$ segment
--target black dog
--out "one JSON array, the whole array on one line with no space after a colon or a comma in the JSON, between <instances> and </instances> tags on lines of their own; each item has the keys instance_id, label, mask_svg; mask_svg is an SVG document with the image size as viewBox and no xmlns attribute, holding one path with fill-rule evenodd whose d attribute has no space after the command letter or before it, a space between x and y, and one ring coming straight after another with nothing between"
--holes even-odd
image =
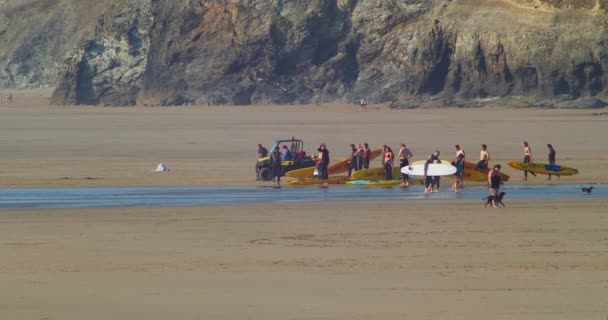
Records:
<instances>
[{"instance_id":1,"label":"black dog","mask_svg":"<svg viewBox=\"0 0 608 320\"><path fill-rule=\"evenodd\" d=\"M581 188L582 192L587 194L591 194L591 193L594 188L593 186L589 187L582 187L581 185Z\"/></svg>"},{"instance_id":2,"label":"black dog","mask_svg":"<svg viewBox=\"0 0 608 320\"><path fill-rule=\"evenodd\" d=\"M482 199L482 200L486 200L484 207L487 207L488 205L493 206L493 202L495 202L497 206L500 205L501 205L504 207L506 207L502 200L506 193L504 192L500 192L497 196L490 195L487 197Z\"/></svg>"}]
</instances>

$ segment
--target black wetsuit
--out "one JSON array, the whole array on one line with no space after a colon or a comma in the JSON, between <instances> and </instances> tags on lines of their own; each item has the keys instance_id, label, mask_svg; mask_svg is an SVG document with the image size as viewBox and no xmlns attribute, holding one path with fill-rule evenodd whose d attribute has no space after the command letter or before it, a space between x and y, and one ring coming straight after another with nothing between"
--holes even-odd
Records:
<instances>
[{"instance_id":1,"label":"black wetsuit","mask_svg":"<svg viewBox=\"0 0 608 320\"><path fill-rule=\"evenodd\" d=\"M490 179L490 188L495 189L498 194L498 192L499 188L500 190L501 179L500 175L497 173L493 173Z\"/></svg>"},{"instance_id":2,"label":"black wetsuit","mask_svg":"<svg viewBox=\"0 0 608 320\"><path fill-rule=\"evenodd\" d=\"M322 160L319 166L319 178L323 180L329 179L328 178L328 167L330 160L329 155L329 151L326 149L322 149L324 150L320 151L322 155Z\"/></svg>"},{"instance_id":3,"label":"black wetsuit","mask_svg":"<svg viewBox=\"0 0 608 320\"><path fill-rule=\"evenodd\" d=\"M436 190L438 190L440 186L440 176L434 176L433 179L433 185L435 186ZM436 163L440 164L441 162L441 160L437 157L439 156L432 156L430 160L433 161L430 163Z\"/></svg>"},{"instance_id":4,"label":"black wetsuit","mask_svg":"<svg viewBox=\"0 0 608 320\"><path fill-rule=\"evenodd\" d=\"M359 170L358 165L358 160L357 149L352 149L351 152L351 158L348 172L348 176L350 177L352 173L352 171L356 171Z\"/></svg>"},{"instance_id":5,"label":"black wetsuit","mask_svg":"<svg viewBox=\"0 0 608 320\"><path fill-rule=\"evenodd\" d=\"M431 188L434 184L434 177L432 176L427 175L425 181L425 187L427 188ZM434 162L432 161L434 160L430 159L425 162L425 174L428 170L428 166Z\"/></svg>"},{"instance_id":6,"label":"black wetsuit","mask_svg":"<svg viewBox=\"0 0 608 320\"><path fill-rule=\"evenodd\" d=\"M274 182L276 177L276 180L277 184L281 184L280 183L282 164L282 155L280 151L273 151L270 157L272 168L273 176L273 180Z\"/></svg>"}]
</instances>

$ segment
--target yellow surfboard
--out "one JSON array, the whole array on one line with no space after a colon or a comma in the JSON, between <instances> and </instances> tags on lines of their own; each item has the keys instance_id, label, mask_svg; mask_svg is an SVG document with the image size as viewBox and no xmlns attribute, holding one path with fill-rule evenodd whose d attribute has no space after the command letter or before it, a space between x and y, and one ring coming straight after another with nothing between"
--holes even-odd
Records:
<instances>
[{"instance_id":1,"label":"yellow surfboard","mask_svg":"<svg viewBox=\"0 0 608 320\"><path fill-rule=\"evenodd\" d=\"M352 180L376 180L385 178L385 172L384 168L368 168L370 169L365 169L353 172L351 176ZM393 177L401 177L400 167L393 167Z\"/></svg>"},{"instance_id":2,"label":"yellow surfboard","mask_svg":"<svg viewBox=\"0 0 608 320\"><path fill-rule=\"evenodd\" d=\"M468 162L465 162L465 168L463 174L463 178L465 181L482 182L488 182L488 172L492 169L481 169L477 168L476 164ZM501 181L505 182L509 180L510 176L500 172Z\"/></svg>"},{"instance_id":3,"label":"yellow surfboard","mask_svg":"<svg viewBox=\"0 0 608 320\"><path fill-rule=\"evenodd\" d=\"M578 174L578 170L574 168L564 166L539 163L508 162L508 165L513 168L522 171L528 171L539 174L556 175L565 175L563 176Z\"/></svg>"},{"instance_id":4,"label":"yellow surfboard","mask_svg":"<svg viewBox=\"0 0 608 320\"><path fill-rule=\"evenodd\" d=\"M293 180L286 181L285 180L284 185L300 186L311 185L318 185L326 183L329 184L344 184L348 181L349 181L348 177L330 177L329 179L325 180L321 180L317 178L308 178Z\"/></svg>"}]
</instances>

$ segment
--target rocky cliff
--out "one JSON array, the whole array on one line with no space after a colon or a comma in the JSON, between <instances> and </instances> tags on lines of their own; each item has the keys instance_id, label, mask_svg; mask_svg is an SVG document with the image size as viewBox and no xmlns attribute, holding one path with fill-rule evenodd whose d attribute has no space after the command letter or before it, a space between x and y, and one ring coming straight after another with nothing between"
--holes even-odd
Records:
<instances>
[{"instance_id":1,"label":"rocky cliff","mask_svg":"<svg viewBox=\"0 0 608 320\"><path fill-rule=\"evenodd\" d=\"M12 51L0 48L0 85L57 84L53 102L59 104L139 105L308 103L327 102L353 102L366 95L370 101L391 103L392 107L501 105L518 106L596 107L605 105L608 82L608 0L173 0L102 0L28 0L27 6L2 8L2 16L29 26L33 23L17 18L35 6L48 13L41 26L28 28L29 37L11 38ZM0 22L0 39L4 43L14 24ZM76 23L73 13L91 12ZM67 12L56 8L68 4Z\"/></svg>"}]
</instances>

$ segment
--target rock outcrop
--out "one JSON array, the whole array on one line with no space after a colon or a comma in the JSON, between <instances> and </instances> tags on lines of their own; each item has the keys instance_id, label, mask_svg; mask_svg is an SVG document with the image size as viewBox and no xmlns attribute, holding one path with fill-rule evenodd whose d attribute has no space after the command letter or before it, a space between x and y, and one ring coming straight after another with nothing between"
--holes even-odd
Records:
<instances>
[{"instance_id":1,"label":"rock outcrop","mask_svg":"<svg viewBox=\"0 0 608 320\"><path fill-rule=\"evenodd\" d=\"M80 0L6 0L0 2L0 88L27 88L43 86L53 86L60 81L59 74L65 68L64 59L72 56L82 44L84 40L94 37L97 18L113 0L84 1Z\"/></svg>"},{"instance_id":2,"label":"rock outcrop","mask_svg":"<svg viewBox=\"0 0 608 320\"><path fill-rule=\"evenodd\" d=\"M392 107L505 105L511 106L574 107L597 107L606 105L608 80L608 0L207 0L135 0L109 1L101 4L90 31L72 35L80 44L67 58L61 57L62 64L53 102L59 104L100 104L109 105L256 104L281 103L355 102L365 95L370 101L391 103ZM10 81L0 77L0 85L32 82L25 73L11 71ZM51 81L54 68L46 67L37 82ZM34 1L30 3L53 5L61 0ZM25 62L8 69L24 66Z\"/></svg>"}]
</instances>

